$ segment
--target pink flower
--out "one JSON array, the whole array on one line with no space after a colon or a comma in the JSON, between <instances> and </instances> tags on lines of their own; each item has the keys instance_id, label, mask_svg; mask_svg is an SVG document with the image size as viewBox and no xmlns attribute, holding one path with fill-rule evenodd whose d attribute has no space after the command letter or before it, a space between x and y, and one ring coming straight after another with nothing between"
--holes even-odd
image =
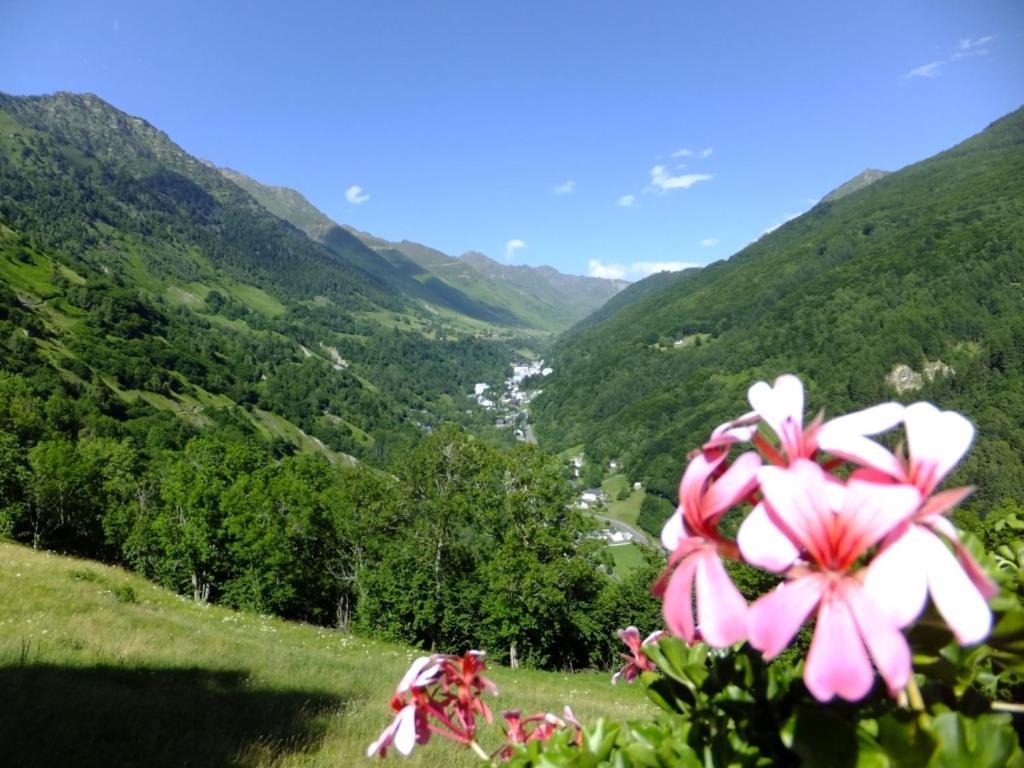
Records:
<instances>
[{"instance_id":1,"label":"pink flower","mask_svg":"<svg viewBox=\"0 0 1024 768\"><path fill-rule=\"evenodd\" d=\"M970 422L957 412L940 411L930 403L921 402L905 407L890 402L831 422L822 429L820 444L825 451L887 473L896 482L915 486L924 500L912 519L889 534L867 573L864 586L878 604L902 626L906 626L922 612L929 593L939 612L962 645L980 642L991 629L991 613L986 602L998 589L962 544L945 514L971 492L971 488L957 488L935 493L940 482L962 458L972 442L974 430ZM869 438L901 422L905 423L908 448L907 459L900 459ZM942 540L948 541L954 547L959 563Z\"/></svg>"},{"instance_id":2,"label":"pink flower","mask_svg":"<svg viewBox=\"0 0 1024 768\"><path fill-rule=\"evenodd\" d=\"M400 709L395 717L373 743L367 751L367 757L371 758L375 756L386 757L388 749L393 745L395 749L403 755L409 755L418 741L422 744L426 739L420 739L417 721L418 716L415 705L409 705Z\"/></svg>"},{"instance_id":3,"label":"pink flower","mask_svg":"<svg viewBox=\"0 0 1024 768\"><path fill-rule=\"evenodd\" d=\"M616 685L620 677L625 679L627 683L631 683L641 672L653 670L655 666L643 652L642 648L657 642L664 635L664 631L659 630L651 633L641 643L638 629L634 625L618 631L619 636L629 649L629 654L621 654L627 661L626 665L612 676L611 684Z\"/></svg>"},{"instance_id":4,"label":"pink flower","mask_svg":"<svg viewBox=\"0 0 1024 768\"><path fill-rule=\"evenodd\" d=\"M748 392L748 399L754 411L777 434L784 457L784 461L766 441L755 436L753 441L775 465L791 464L799 458L811 458L817 450L817 434L820 427L820 418L815 419L805 429L803 424L804 392L802 383L796 376L785 374L776 379L772 387L764 382L755 383Z\"/></svg>"},{"instance_id":5,"label":"pink flower","mask_svg":"<svg viewBox=\"0 0 1024 768\"><path fill-rule=\"evenodd\" d=\"M764 381L755 383L748 391L748 399L753 410L734 420L720 425L702 447L703 452L712 459L727 451L733 444L753 442L769 462L784 467L799 458L812 458L818 449L817 435L821 425L820 417L815 419L805 428L803 423L804 393L802 382L790 373L778 377L771 386ZM778 449L758 433L758 423L763 421L774 431L779 441Z\"/></svg>"},{"instance_id":6,"label":"pink flower","mask_svg":"<svg viewBox=\"0 0 1024 768\"><path fill-rule=\"evenodd\" d=\"M836 695L851 701L864 697L873 685L872 659L892 693L906 685L911 671L909 646L896 625L868 594L854 572L857 560L894 528L913 514L919 502L919 493L911 486L880 482L873 472L857 471L844 488L830 488L826 473L814 462L799 458L787 469L763 466L758 475L766 501L765 513L791 543L789 549L770 556L760 551L743 554L754 562L773 558L780 563L793 551L805 553L810 566L797 566L790 571L790 580L757 600L750 608L749 634L751 644L769 659L779 655L815 608L818 619L804 671L805 684L816 698L824 702ZM773 540L756 544L761 548L772 547Z\"/></svg>"},{"instance_id":7,"label":"pink flower","mask_svg":"<svg viewBox=\"0 0 1024 768\"><path fill-rule=\"evenodd\" d=\"M471 650L461 656L446 656L441 663L441 673L446 686L454 687L455 693L451 700L456 715L462 728L471 740L475 735L475 717L480 714L489 724L492 720L491 711L480 696L485 691L497 695L497 689L493 682L481 675L485 668L483 660L484 652Z\"/></svg>"},{"instance_id":8,"label":"pink flower","mask_svg":"<svg viewBox=\"0 0 1024 768\"><path fill-rule=\"evenodd\" d=\"M502 713L507 722L506 737L506 744L499 752L500 757L507 760L513 753L515 745L527 743L531 741L547 741L559 727L565 726L564 722L555 715L548 713L538 713L526 718L522 718L520 710L509 710Z\"/></svg>"},{"instance_id":9,"label":"pink flower","mask_svg":"<svg viewBox=\"0 0 1024 768\"><path fill-rule=\"evenodd\" d=\"M704 453L698 453L691 460L680 482L679 506L662 530L662 542L671 553L668 566L654 587L655 594L663 596L663 612L670 631L692 644L696 639L699 628L701 640L714 647L725 647L746 638L746 602L730 580L721 561L720 553L735 555L735 544L724 539L717 530L718 522L727 510L750 494L756 485L756 473L762 462L754 452L743 453L722 473L726 452L720 452L716 458L710 458ZM697 626L694 625L693 596L696 587Z\"/></svg>"},{"instance_id":10,"label":"pink flower","mask_svg":"<svg viewBox=\"0 0 1024 768\"><path fill-rule=\"evenodd\" d=\"M437 654L416 659L400 681L390 703L391 708L396 714L395 718L368 749L367 756L385 756L389 747L394 746L404 755L408 755L416 743L425 744L434 733L464 744L475 745L477 714L490 723L492 713L479 696L485 691L498 693L493 683L481 675L485 668L482 651L470 651L461 656Z\"/></svg>"}]
</instances>

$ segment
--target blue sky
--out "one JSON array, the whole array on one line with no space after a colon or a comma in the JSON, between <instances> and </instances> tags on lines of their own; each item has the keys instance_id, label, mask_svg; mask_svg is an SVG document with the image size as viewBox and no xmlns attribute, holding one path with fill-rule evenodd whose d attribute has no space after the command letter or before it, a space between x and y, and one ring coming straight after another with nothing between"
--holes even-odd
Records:
<instances>
[{"instance_id":1,"label":"blue sky","mask_svg":"<svg viewBox=\"0 0 1024 768\"><path fill-rule=\"evenodd\" d=\"M160 127L189 152L270 183L294 187L334 219L390 239L412 239L454 254L477 249L497 259L635 279L659 264L705 263L727 257L867 167L894 170L947 148L1024 103L1024 2L947 1L843 3L813 2L467 2L197 2L0 0L0 90L13 94L90 91Z\"/></svg>"}]
</instances>

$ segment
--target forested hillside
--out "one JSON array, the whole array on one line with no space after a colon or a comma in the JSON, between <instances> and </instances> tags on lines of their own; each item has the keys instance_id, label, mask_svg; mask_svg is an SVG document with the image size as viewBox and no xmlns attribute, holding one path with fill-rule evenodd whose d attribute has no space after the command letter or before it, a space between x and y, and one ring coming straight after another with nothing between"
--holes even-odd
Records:
<instances>
[{"instance_id":1,"label":"forested hillside","mask_svg":"<svg viewBox=\"0 0 1024 768\"><path fill-rule=\"evenodd\" d=\"M87 390L94 401L132 410L131 417L172 413L187 426L202 427L221 422L288 446L379 461L393 448L414 444L422 428L446 420L473 421L474 409L465 396L475 382L500 380L511 355L511 344L482 339L417 312L414 300L346 254L329 250L270 213L214 169L186 154L159 131L94 97L59 94L48 98L0 98L0 297L7 369L34 378L44 396L59 391L76 401ZM378 256L351 238L371 260Z\"/></svg>"},{"instance_id":2,"label":"forested hillside","mask_svg":"<svg viewBox=\"0 0 1024 768\"><path fill-rule=\"evenodd\" d=\"M210 601L327 625L351 627L428 648L488 647L536 666L577 667L610 662L616 628L635 621L654 622L658 607L646 592L656 561L619 580L603 546L587 538L588 525L570 507L566 467L533 447L522 446L469 396L476 382L502 382L511 361L538 339L505 327L470 324L466 316L437 317L388 273L390 262L339 227L350 248L324 246L273 214L213 168L187 155L156 129L91 96L0 97L0 537L124 565L200 602Z\"/></svg>"},{"instance_id":3,"label":"forested hillside","mask_svg":"<svg viewBox=\"0 0 1024 768\"><path fill-rule=\"evenodd\" d=\"M979 438L956 480L978 486L971 503L980 511L1020 494L1024 483L1024 209L1024 111L1016 111L955 148L878 180L863 189L819 205L731 257L677 280L582 332L568 335L554 349L554 372L534 407L542 443L557 448L582 443L595 460L621 459L632 477L672 499L685 457L725 416L744 410L746 389L755 381L795 371L809 384L810 407L835 415L881 401L926 399L966 413L977 425ZM900 391L886 379L903 364L903 381L919 388Z\"/></svg>"}]
</instances>

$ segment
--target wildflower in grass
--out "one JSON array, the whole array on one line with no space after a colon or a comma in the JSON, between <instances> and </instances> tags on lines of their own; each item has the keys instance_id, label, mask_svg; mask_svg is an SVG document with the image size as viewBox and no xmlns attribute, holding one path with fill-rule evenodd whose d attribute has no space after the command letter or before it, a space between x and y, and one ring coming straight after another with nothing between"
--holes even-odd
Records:
<instances>
[{"instance_id":1,"label":"wildflower in grass","mask_svg":"<svg viewBox=\"0 0 1024 768\"><path fill-rule=\"evenodd\" d=\"M450 703L463 730L472 739L475 735L475 717L480 714L489 724L492 720L491 711L481 697L482 693L486 691L496 696L497 689L493 682L481 675L485 668L483 660L484 652L471 650L462 656L445 656L441 662L441 674L446 684L454 689Z\"/></svg>"},{"instance_id":2,"label":"wildflower in grass","mask_svg":"<svg viewBox=\"0 0 1024 768\"><path fill-rule=\"evenodd\" d=\"M393 720L367 750L367 756L386 756L388 750L392 745L403 755L409 755L416 743L425 744L429 740L430 730L428 726L427 716L431 706L431 697L426 693L426 689L436 682L441 672L441 668L437 657L417 657L398 684L390 705L396 714Z\"/></svg>"},{"instance_id":3,"label":"wildflower in grass","mask_svg":"<svg viewBox=\"0 0 1024 768\"><path fill-rule=\"evenodd\" d=\"M963 545L945 515L973 490L967 486L935 493L937 487L968 450L975 432L970 422L957 412L941 411L929 403L920 402L909 406L889 404L835 420L822 431L822 447L835 455L874 468L890 476L894 482L910 484L918 489L922 501L913 517L888 535L865 577L866 590L903 627L912 622L923 610L928 594L960 643L969 644L981 641L991 629L991 613L986 602L998 589ZM892 454L870 438L903 421L907 438L907 453L905 457ZM956 557L950 552L946 542L953 547Z\"/></svg>"},{"instance_id":4,"label":"wildflower in grass","mask_svg":"<svg viewBox=\"0 0 1024 768\"><path fill-rule=\"evenodd\" d=\"M726 454L720 451L718 456L711 458L705 453L697 453L691 460L681 480L679 492L679 507L662 529L662 543L671 553L668 566L654 587L655 594L663 596L663 613L670 630L690 643L696 641L698 629L702 640L713 647L725 647L746 638L746 603L727 575L720 556L736 557L736 544L722 537L718 530L718 523L727 510L748 496L756 485L761 459L753 452L742 453L727 469L725 464ZM695 589L697 622L694 623L693 598Z\"/></svg>"},{"instance_id":5,"label":"wildflower in grass","mask_svg":"<svg viewBox=\"0 0 1024 768\"><path fill-rule=\"evenodd\" d=\"M501 759L506 760L514 753L516 745L524 744L533 741L547 741L559 727L565 727L565 722L557 716L550 713L538 713L522 719L520 710L509 710L502 713L507 723L506 730L506 744L499 750L498 754Z\"/></svg>"},{"instance_id":6,"label":"wildflower in grass","mask_svg":"<svg viewBox=\"0 0 1024 768\"><path fill-rule=\"evenodd\" d=\"M664 631L660 630L651 633L641 642L638 628L633 625L618 631L619 636L629 650L629 654L619 654L627 660L627 664L614 674L611 681L614 686L621 677L629 684L642 672L653 670L656 665L643 653L643 647L655 643L664 635Z\"/></svg>"},{"instance_id":7,"label":"wildflower in grass","mask_svg":"<svg viewBox=\"0 0 1024 768\"><path fill-rule=\"evenodd\" d=\"M870 471L858 470L843 487L831 486L826 472L815 462L799 458L789 468L763 467L757 476L773 521L793 546L773 556L779 562L792 551L806 553L807 561L789 569L788 580L750 606L749 641L769 659L781 653L814 609L818 609L815 630L803 673L806 686L816 698L824 702L837 695L851 701L864 697L873 685L872 659L892 693L906 686L911 670L909 647L898 626L867 592L858 575L858 562L865 553L916 511L920 495L912 485L894 484ZM743 552L753 562L772 560L764 552ZM755 547L771 547L774 540L751 541Z\"/></svg>"},{"instance_id":8,"label":"wildflower in grass","mask_svg":"<svg viewBox=\"0 0 1024 768\"><path fill-rule=\"evenodd\" d=\"M394 719L367 751L368 756L379 755L383 757L391 745L407 756L415 744L426 744L433 733L467 745L483 757L487 757L476 742L477 716L481 716L489 723L492 718L490 710L480 698L482 692L498 693L493 683L482 675L485 668L482 651L470 651L461 656L437 654L416 659L402 678L390 703L391 708L396 714Z\"/></svg>"}]
</instances>

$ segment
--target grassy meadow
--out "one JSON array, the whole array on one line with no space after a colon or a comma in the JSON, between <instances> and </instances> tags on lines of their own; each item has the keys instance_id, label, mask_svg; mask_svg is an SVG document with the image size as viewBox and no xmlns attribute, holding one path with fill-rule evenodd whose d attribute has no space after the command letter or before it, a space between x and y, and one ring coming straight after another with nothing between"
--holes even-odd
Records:
<instances>
[{"instance_id":1,"label":"grassy meadow","mask_svg":"<svg viewBox=\"0 0 1024 768\"><path fill-rule=\"evenodd\" d=\"M418 654L414 650L322 628L191 602L123 570L0 542L0 739L6 764L24 766L194 766L245 765L359 766L377 764L364 757L365 749L389 720L388 699L409 662ZM610 687L608 673L552 673L494 668L491 673L502 694L490 702L497 716L503 708L557 711L569 703L584 720L603 716L622 721L650 711L640 690L626 686ZM405 760L391 756L386 761L406 766L473 765L471 754L434 742ZM482 739L487 749L498 745L497 728Z\"/></svg>"}]
</instances>

